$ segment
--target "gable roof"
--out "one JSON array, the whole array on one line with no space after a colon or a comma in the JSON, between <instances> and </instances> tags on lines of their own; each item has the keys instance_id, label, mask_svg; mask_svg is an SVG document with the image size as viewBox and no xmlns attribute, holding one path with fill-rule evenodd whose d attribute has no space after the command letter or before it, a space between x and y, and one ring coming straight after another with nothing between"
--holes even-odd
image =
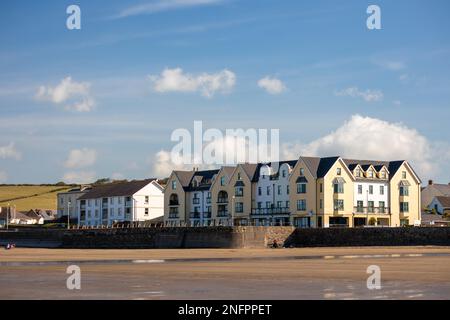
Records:
<instances>
[{"instance_id":1,"label":"gable roof","mask_svg":"<svg viewBox=\"0 0 450 320\"><path fill-rule=\"evenodd\" d=\"M437 202L438 200L440 204L445 208L450 208L450 196L436 196Z\"/></svg>"},{"instance_id":2,"label":"gable roof","mask_svg":"<svg viewBox=\"0 0 450 320\"><path fill-rule=\"evenodd\" d=\"M117 196L130 196L132 195L150 183L157 179L146 179L144 180L136 180L128 182L109 183L107 184L95 186L89 191L80 197L78 200L91 199L106 197Z\"/></svg>"}]
</instances>

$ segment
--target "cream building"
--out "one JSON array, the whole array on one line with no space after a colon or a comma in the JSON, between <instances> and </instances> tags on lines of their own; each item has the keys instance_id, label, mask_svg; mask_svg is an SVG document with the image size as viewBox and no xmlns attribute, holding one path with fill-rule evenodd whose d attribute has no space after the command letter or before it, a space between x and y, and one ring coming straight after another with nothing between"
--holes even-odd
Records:
<instances>
[{"instance_id":1,"label":"cream building","mask_svg":"<svg viewBox=\"0 0 450 320\"><path fill-rule=\"evenodd\" d=\"M234 167L223 167L212 177L210 186L205 185L204 191L210 198L211 224L218 225L293 225L300 228L325 227L399 226L420 224L420 201L421 181L407 161L375 161L344 159L340 157L301 157L294 161L283 161L278 163L240 164ZM194 223L188 214L192 211L193 193L188 192L194 173L173 171L165 192L165 221ZM176 189L178 183L181 187Z\"/></svg>"},{"instance_id":2,"label":"cream building","mask_svg":"<svg viewBox=\"0 0 450 320\"><path fill-rule=\"evenodd\" d=\"M91 190L91 186L87 185L82 185L72 189L66 192L62 192L57 194L57 217L60 218L69 214L71 219L78 219L78 212L79 208L77 206L77 199L86 193Z\"/></svg>"}]
</instances>

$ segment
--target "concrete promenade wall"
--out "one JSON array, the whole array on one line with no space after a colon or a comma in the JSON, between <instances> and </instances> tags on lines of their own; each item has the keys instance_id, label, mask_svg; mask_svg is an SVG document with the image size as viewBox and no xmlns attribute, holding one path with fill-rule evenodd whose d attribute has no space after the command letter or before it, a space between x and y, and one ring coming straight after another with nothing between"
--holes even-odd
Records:
<instances>
[{"instance_id":1,"label":"concrete promenade wall","mask_svg":"<svg viewBox=\"0 0 450 320\"><path fill-rule=\"evenodd\" d=\"M285 241L285 246L290 247L321 247L344 246L400 246L429 245L450 246L450 227L406 227L404 228L338 228L316 229L296 229Z\"/></svg>"},{"instance_id":2,"label":"concrete promenade wall","mask_svg":"<svg viewBox=\"0 0 450 320\"><path fill-rule=\"evenodd\" d=\"M271 246L275 240L278 246L293 247L350 246L387 246L420 245L439 245L450 246L450 228L446 227L430 228L356 228L330 229L296 229L292 227L154 227L150 228L102 229L68 230L23 230L16 232L8 232L0 231L0 245L4 245L9 242L13 242L20 247L69 248L207 248L262 248Z\"/></svg>"}]
</instances>

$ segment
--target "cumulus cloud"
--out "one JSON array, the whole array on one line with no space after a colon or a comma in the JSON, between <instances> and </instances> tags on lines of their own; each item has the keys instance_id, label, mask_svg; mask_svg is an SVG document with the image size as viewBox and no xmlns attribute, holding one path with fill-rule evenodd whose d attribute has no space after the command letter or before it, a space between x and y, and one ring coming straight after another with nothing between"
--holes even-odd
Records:
<instances>
[{"instance_id":1,"label":"cumulus cloud","mask_svg":"<svg viewBox=\"0 0 450 320\"><path fill-rule=\"evenodd\" d=\"M413 166L420 176L425 179L438 173L440 165L450 160L450 148L448 144L442 144L433 143L414 129L408 127L401 123L393 123L374 118L354 115L348 121L332 133L306 144L298 143L287 143L282 148L284 157L295 159L298 155L325 156L332 156L337 155L348 158L376 160L408 160Z\"/></svg>"},{"instance_id":2,"label":"cumulus cloud","mask_svg":"<svg viewBox=\"0 0 450 320\"><path fill-rule=\"evenodd\" d=\"M16 148L14 143L12 142L7 145L3 146L0 146L0 158L3 159L11 158L13 159L20 160L21 158L21 154Z\"/></svg>"},{"instance_id":3,"label":"cumulus cloud","mask_svg":"<svg viewBox=\"0 0 450 320\"><path fill-rule=\"evenodd\" d=\"M370 102L374 102L379 101L383 99L383 94L381 91L368 89L364 91L360 90L356 87L350 87L337 92L336 90L335 95L338 96L348 96L356 98L363 98L365 101Z\"/></svg>"},{"instance_id":4,"label":"cumulus cloud","mask_svg":"<svg viewBox=\"0 0 450 320\"><path fill-rule=\"evenodd\" d=\"M139 15L146 14L152 14L165 11L173 10L190 7L211 5L216 4L223 2L223 0L160 0L129 7L123 10L117 15L112 18L122 18Z\"/></svg>"},{"instance_id":5,"label":"cumulus cloud","mask_svg":"<svg viewBox=\"0 0 450 320\"><path fill-rule=\"evenodd\" d=\"M64 174L63 179L64 182L71 184L82 184L91 183L95 181L96 179L96 175L94 171L71 171L73 172L68 172Z\"/></svg>"},{"instance_id":6,"label":"cumulus cloud","mask_svg":"<svg viewBox=\"0 0 450 320\"><path fill-rule=\"evenodd\" d=\"M63 165L67 168L75 169L73 168L82 168L91 166L95 163L97 158L97 154L96 150L87 148L84 148L80 149L74 149L70 151L67 159Z\"/></svg>"},{"instance_id":7,"label":"cumulus cloud","mask_svg":"<svg viewBox=\"0 0 450 320\"><path fill-rule=\"evenodd\" d=\"M37 100L44 101L49 101L58 105L64 105L65 109L81 112L87 112L92 110L95 105L95 101L91 95L90 88L90 83L84 82L74 82L70 76L61 80L59 84L53 87L51 86L40 86L35 96Z\"/></svg>"},{"instance_id":8,"label":"cumulus cloud","mask_svg":"<svg viewBox=\"0 0 450 320\"><path fill-rule=\"evenodd\" d=\"M200 92L202 96L210 98L213 97L216 92L229 93L234 86L236 81L236 77L234 73L226 69L223 70L217 73L203 73L198 75L194 75L186 73L185 74L181 68L175 68L173 69L167 68L162 71L160 75L151 75L150 79L153 85L153 89L157 92L163 93L168 92Z\"/></svg>"},{"instance_id":9,"label":"cumulus cloud","mask_svg":"<svg viewBox=\"0 0 450 320\"><path fill-rule=\"evenodd\" d=\"M6 182L8 178L8 176L6 172L4 171L0 171L0 184L2 184Z\"/></svg>"},{"instance_id":10,"label":"cumulus cloud","mask_svg":"<svg viewBox=\"0 0 450 320\"><path fill-rule=\"evenodd\" d=\"M259 87L264 89L270 94L274 95L279 94L285 91L287 89L286 88L282 81L276 78L267 76L258 81L258 85Z\"/></svg>"},{"instance_id":11,"label":"cumulus cloud","mask_svg":"<svg viewBox=\"0 0 450 320\"><path fill-rule=\"evenodd\" d=\"M172 170L192 170L193 167L197 167L203 170L214 169L224 165L234 165L240 163L248 162L252 163L259 162L275 161L279 160L278 143L276 148L272 148L271 142L259 140L259 144L255 145L250 141L248 137L240 136L227 135L208 142L204 142L203 149L203 158L200 162L198 156L189 152L180 153L163 150L159 151L151 160L153 164L153 174L159 177L164 177L169 176ZM196 163L202 162L201 165Z\"/></svg>"}]
</instances>

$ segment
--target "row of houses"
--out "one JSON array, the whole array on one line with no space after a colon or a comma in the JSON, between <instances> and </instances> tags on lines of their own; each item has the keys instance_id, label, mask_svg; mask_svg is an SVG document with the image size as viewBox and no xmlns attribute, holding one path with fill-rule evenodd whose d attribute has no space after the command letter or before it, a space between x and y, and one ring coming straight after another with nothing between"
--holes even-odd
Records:
<instances>
[{"instance_id":1,"label":"row of houses","mask_svg":"<svg viewBox=\"0 0 450 320\"><path fill-rule=\"evenodd\" d=\"M439 185L429 181L428 185L422 188L420 179L407 161L374 161L349 159L338 157L301 157L297 160L255 164L245 163L213 170L173 171L164 186L156 179L136 180L128 182L118 182L95 186L84 185L58 194L57 212L59 217L69 217L81 225L93 226L136 221L162 221L170 225L291 225L299 227L353 227L371 225L394 227L408 225L420 225L422 211L432 211L442 215L450 210L450 185Z\"/></svg>"},{"instance_id":2,"label":"row of houses","mask_svg":"<svg viewBox=\"0 0 450 320\"><path fill-rule=\"evenodd\" d=\"M293 225L299 227L351 227L373 225L397 227L407 225L419 225L421 218L421 181L411 166L407 161L375 161L346 159L339 157L302 157L297 160L254 164L246 163L233 166L224 166L217 170L172 171L164 191L164 221L169 224L212 225Z\"/></svg>"},{"instance_id":3,"label":"row of houses","mask_svg":"<svg viewBox=\"0 0 450 320\"><path fill-rule=\"evenodd\" d=\"M81 186L59 194L57 196L57 211L60 218L69 216L71 220L75 220L78 225L85 226L89 226L110 225L122 222L143 221L154 220L163 217L164 203L163 186L161 186L157 179L146 179L144 180L135 180L128 182L116 182L94 186Z\"/></svg>"},{"instance_id":4,"label":"row of houses","mask_svg":"<svg viewBox=\"0 0 450 320\"><path fill-rule=\"evenodd\" d=\"M57 215L55 210L45 209L33 209L26 211L17 211L15 207L0 207L0 226L2 227L6 226L7 223L13 225L26 225L43 224L47 222L55 221Z\"/></svg>"}]
</instances>

